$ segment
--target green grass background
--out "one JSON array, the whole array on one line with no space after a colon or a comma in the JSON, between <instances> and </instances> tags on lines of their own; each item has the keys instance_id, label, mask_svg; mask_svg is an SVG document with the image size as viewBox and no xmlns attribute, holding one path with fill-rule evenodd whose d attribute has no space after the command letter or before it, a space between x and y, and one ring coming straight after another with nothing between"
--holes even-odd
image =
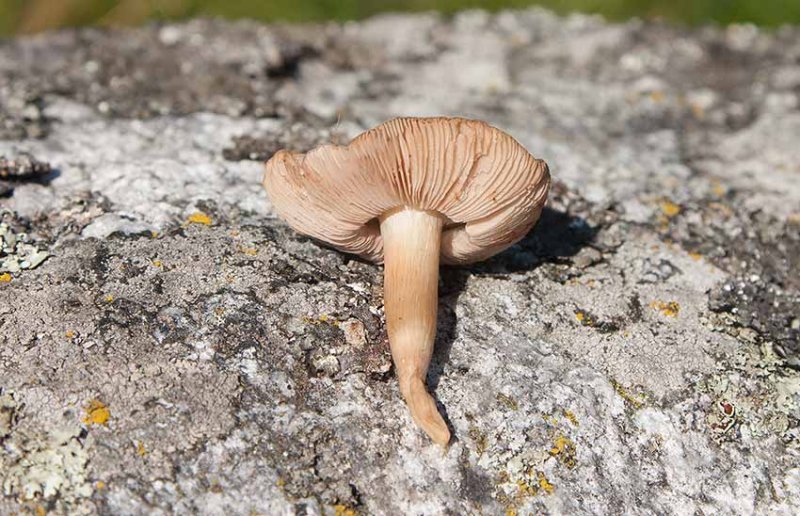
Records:
<instances>
[{"instance_id":1,"label":"green grass background","mask_svg":"<svg viewBox=\"0 0 800 516\"><path fill-rule=\"evenodd\" d=\"M749 22L765 26L776 26L786 23L800 24L800 0L0 0L0 35L11 35L24 32L34 32L50 28L81 25L134 25L152 19L178 19L191 16L219 16L231 18L250 18L266 21L303 21L360 19L380 12L393 11L416 11L435 10L446 13L468 8L483 8L491 10L541 5L562 13L577 11L601 14L612 20L621 20L633 17L658 18L685 24Z\"/></svg>"}]
</instances>

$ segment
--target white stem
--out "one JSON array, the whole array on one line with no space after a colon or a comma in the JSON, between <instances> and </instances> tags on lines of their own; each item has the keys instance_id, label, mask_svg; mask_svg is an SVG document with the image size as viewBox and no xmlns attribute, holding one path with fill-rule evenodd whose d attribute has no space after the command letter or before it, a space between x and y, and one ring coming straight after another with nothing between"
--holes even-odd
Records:
<instances>
[{"instance_id":1,"label":"white stem","mask_svg":"<svg viewBox=\"0 0 800 516\"><path fill-rule=\"evenodd\" d=\"M400 390L416 423L437 443L445 445L449 442L450 433L432 398L426 389L425 380L433 349L436 331L440 245L443 221L436 213L407 208L403 208L386 213L380 221L384 250L384 301L391 351L396 367Z\"/></svg>"}]
</instances>

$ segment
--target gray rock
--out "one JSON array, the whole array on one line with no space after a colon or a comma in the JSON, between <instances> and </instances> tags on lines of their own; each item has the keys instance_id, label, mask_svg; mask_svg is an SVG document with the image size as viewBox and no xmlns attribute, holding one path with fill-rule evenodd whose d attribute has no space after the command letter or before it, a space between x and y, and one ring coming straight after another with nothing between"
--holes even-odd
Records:
<instances>
[{"instance_id":1,"label":"gray rock","mask_svg":"<svg viewBox=\"0 0 800 516\"><path fill-rule=\"evenodd\" d=\"M32 247L27 263L0 282L0 514L44 509L53 514L508 514L751 514L800 512L800 371L800 323L800 197L797 154L799 29L792 26L769 32L746 26L688 29L637 21L616 25L582 14L561 18L543 10L492 13L470 11L448 18L432 15L389 15L344 25L274 26L201 20L122 31L75 29L0 43L0 156L32 155L59 171L46 182L16 182L12 196L0 200L16 240ZM456 436L446 453L434 446L412 423L393 378L383 317L381 270L297 236L275 217L259 183L263 160L280 147L305 150L323 141L342 142L392 115L454 114L481 118L508 131L550 166L556 182L539 226L518 245L483 264L441 270L438 343L428 380Z\"/></svg>"},{"instance_id":2,"label":"gray rock","mask_svg":"<svg viewBox=\"0 0 800 516\"><path fill-rule=\"evenodd\" d=\"M145 234L149 234L157 230L152 226L132 219L123 215L112 213L106 213L96 218L81 230L81 236L85 238L93 237L96 238L105 238L113 234L118 233L128 235Z\"/></svg>"}]
</instances>

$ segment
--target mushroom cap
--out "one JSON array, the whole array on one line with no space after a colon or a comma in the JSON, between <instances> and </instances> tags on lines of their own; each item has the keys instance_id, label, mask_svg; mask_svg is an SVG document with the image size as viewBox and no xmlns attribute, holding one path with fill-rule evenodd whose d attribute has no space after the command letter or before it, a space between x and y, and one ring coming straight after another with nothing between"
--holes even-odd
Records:
<instances>
[{"instance_id":1,"label":"mushroom cap","mask_svg":"<svg viewBox=\"0 0 800 516\"><path fill-rule=\"evenodd\" d=\"M440 257L444 263L461 264L483 260L509 247L521 239L537 221L545 202L550 182L548 167L544 161L535 158L511 136L481 121L459 118L434 117L430 118L396 118L363 133L344 146L323 145L303 154L280 150L267 162L263 183L277 213L299 232L327 243L335 248L377 262L383 260L383 246L378 219L392 210L408 207L437 213L444 218Z\"/></svg>"}]
</instances>

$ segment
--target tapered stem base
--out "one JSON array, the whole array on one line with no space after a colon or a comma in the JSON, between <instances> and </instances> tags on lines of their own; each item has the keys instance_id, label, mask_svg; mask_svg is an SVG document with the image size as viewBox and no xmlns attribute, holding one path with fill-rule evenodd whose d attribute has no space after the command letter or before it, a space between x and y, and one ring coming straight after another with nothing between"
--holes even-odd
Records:
<instances>
[{"instance_id":1,"label":"tapered stem base","mask_svg":"<svg viewBox=\"0 0 800 516\"><path fill-rule=\"evenodd\" d=\"M425 385L426 374L431 360L436 332L440 244L443 222L441 217L431 212L405 208L390 212L380 219L384 250L384 303L391 350L396 369L401 392L416 423L438 444L446 445L450 439L450 433Z\"/></svg>"}]
</instances>

